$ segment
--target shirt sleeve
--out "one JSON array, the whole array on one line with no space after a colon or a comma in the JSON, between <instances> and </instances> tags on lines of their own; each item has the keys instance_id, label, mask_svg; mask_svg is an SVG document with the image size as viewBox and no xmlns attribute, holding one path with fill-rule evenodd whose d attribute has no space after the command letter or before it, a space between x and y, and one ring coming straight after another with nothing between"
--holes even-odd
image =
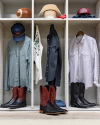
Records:
<instances>
[{"instance_id":1,"label":"shirt sleeve","mask_svg":"<svg viewBox=\"0 0 100 125\"><path fill-rule=\"evenodd\" d=\"M31 81L32 68L32 42L30 38L29 45L27 54L28 64L28 71L29 81L28 79L29 82L28 91L31 91L31 83L32 79Z\"/></svg>"},{"instance_id":2,"label":"shirt sleeve","mask_svg":"<svg viewBox=\"0 0 100 125\"><path fill-rule=\"evenodd\" d=\"M94 84L98 87L100 87L100 84L98 84L99 74L99 55L97 46L96 41L96 40L93 41L93 45L94 59Z\"/></svg>"},{"instance_id":3,"label":"shirt sleeve","mask_svg":"<svg viewBox=\"0 0 100 125\"><path fill-rule=\"evenodd\" d=\"M6 63L6 68L5 81L5 90L9 91L10 89L9 76L9 44L8 42L7 50Z\"/></svg>"}]
</instances>

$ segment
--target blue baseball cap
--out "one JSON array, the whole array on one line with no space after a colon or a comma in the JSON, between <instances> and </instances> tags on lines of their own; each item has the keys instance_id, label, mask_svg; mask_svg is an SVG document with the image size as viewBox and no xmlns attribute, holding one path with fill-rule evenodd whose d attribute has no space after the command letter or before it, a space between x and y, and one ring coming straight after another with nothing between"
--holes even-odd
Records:
<instances>
[{"instance_id":1,"label":"blue baseball cap","mask_svg":"<svg viewBox=\"0 0 100 125\"><path fill-rule=\"evenodd\" d=\"M11 33L12 31L14 41L21 41L25 39L25 28L24 27L21 23L18 23L14 24L11 28Z\"/></svg>"}]
</instances>

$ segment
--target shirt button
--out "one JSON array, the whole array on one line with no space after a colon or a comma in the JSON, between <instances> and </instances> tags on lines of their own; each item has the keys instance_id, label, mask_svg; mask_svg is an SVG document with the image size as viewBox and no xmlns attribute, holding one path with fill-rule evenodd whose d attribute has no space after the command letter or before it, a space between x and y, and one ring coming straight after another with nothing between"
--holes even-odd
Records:
<instances>
[{"instance_id":1,"label":"shirt button","mask_svg":"<svg viewBox=\"0 0 100 125\"><path fill-rule=\"evenodd\" d=\"M47 59L48 59L48 58L47 57Z\"/></svg>"},{"instance_id":2,"label":"shirt button","mask_svg":"<svg viewBox=\"0 0 100 125\"><path fill-rule=\"evenodd\" d=\"M48 38L48 40L49 40L49 39Z\"/></svg>"},{"instance_id":3,"label":"shirt button","mask_svg":"<svg viewBox=\"0 0 100 125\"><path fill-rule=\"evenodd\" d=\"M48 51L48 53L49 53L49 52Z\"/></svg>"},{"instance_id":4,"label":"shirt button","mask_svg":"<svg viewBox=\"0 0 100 125\"><path fill-rule=\"evenodd\" d=\"M48 66L48 65L47 64L47 66Z\"/></svg>"}]
</instances>

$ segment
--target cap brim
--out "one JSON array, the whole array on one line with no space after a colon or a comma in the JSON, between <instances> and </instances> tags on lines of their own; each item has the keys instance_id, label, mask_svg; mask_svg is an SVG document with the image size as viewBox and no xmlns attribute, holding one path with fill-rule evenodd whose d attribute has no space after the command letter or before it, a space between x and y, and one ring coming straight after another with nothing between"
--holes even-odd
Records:
<instances>
[{"instance_id":1,"label":"cap brim","mask_svg":"<svg viewBox=\"0 0 100 125\"><path fill-rule=\"evenodd\" d=\"M38 16L41 17L45 16L44 15L44 12L47 10L52 10L56 11L56 16L61 16L61 13L57 6L54 4L48 4L44 6L43 7Z\"/></svg>"},{"instance_id":2,"label":"cap brim","mask_svg":"<svg viewBox=\"0 0 100 125\"><path fill-rule=\"evenodd\" d=\"M21 35L23 36L17 37L13 36L14 41L21 41L25 39L25 34Z\"/></svg>"}]
</instances>

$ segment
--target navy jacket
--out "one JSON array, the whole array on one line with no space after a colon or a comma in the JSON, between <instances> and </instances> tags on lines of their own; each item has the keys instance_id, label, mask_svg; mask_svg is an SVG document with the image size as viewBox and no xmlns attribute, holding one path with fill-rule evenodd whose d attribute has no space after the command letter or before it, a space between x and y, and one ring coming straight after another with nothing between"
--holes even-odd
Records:
<instances>
[{"instance_id":1,"label":"navy jacket","mask_svg":"<svg viewBox=\"0 0 100 125\"><path fill-rule=\"evenodd\" d=\"M48 36L47 37L47 60L46 71L45 75L46 79L46 82L53 81L55 78L55 84L56 86L60 86L61 74L62 61L61 50L59 38L57 33L55 29L53 24L51 25L50 26L50 31Z\"/></svg>"}]
</instances>

